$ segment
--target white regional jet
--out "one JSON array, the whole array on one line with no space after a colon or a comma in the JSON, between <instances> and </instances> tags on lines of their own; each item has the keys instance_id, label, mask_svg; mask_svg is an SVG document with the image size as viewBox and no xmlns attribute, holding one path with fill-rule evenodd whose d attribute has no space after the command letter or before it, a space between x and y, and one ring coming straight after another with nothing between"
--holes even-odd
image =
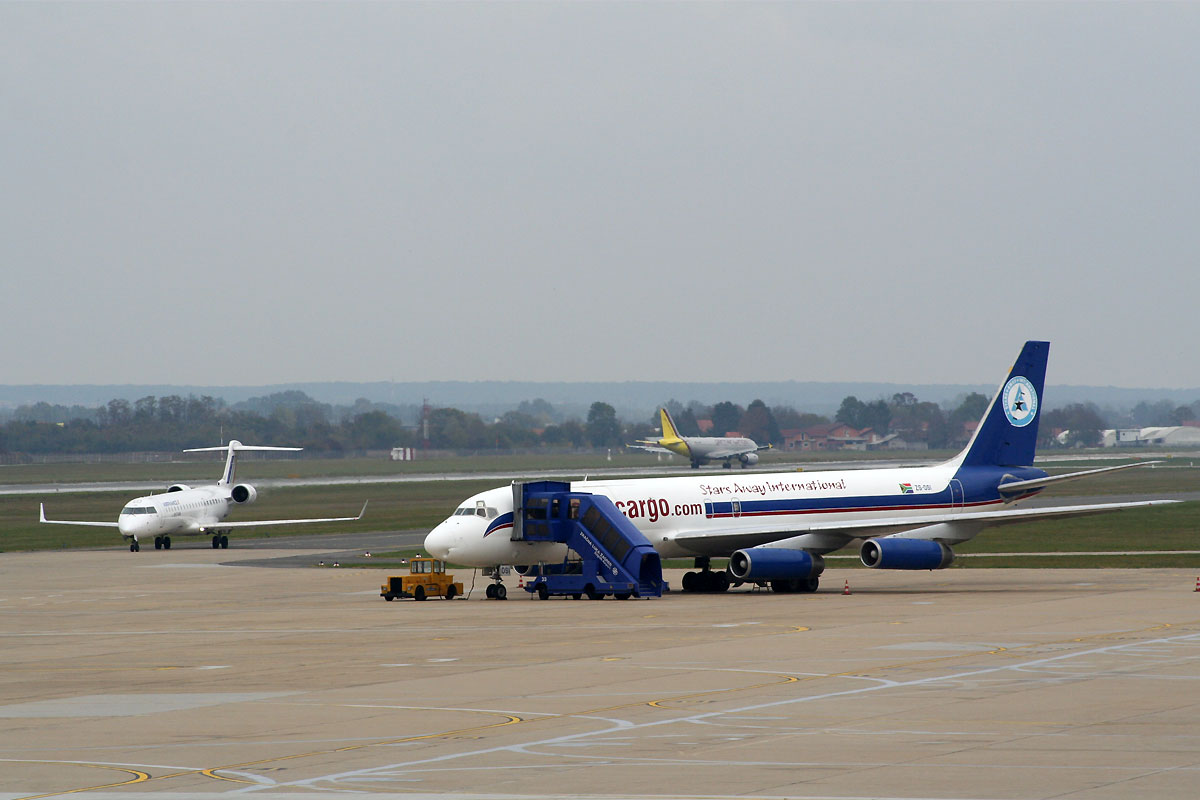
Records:
<instances>
[{"instance_id":1,"label":"white regional jet","mask_svg":"<svg viewBox=\"0 0 1200 800\"><path fill-rule=\"evenodd\" d=\"M871 568L929 570L947 567L954 558L953 546L973 538L986 527L1040 519L1069 517L1172 502L1150 501L1023 509L1016 506L1050 485L1151 462L1095 469L1053 476L1033 466L1049 342L1029 341L1001 385L966 448L950 460L937 465L808 473L757 473L751 476L717 475L573 482L570 490L606 495L642 532L663 558L693 557L700 572L689 572L683 579L684 591L722 591L741 582L768 584L777 592L815 592L824 566L823 556L861 538L860 559ZM427 535L425 548L436 557L467 566L525 565L563 562L566 545L542 541L512 541L513 490L507 486L474 495ZM710 558L729 557L728 572L709 570Z\"/></svg>"},{"instance_id":2,"label":"white regional jet","mask_svg":"<svg viewBox=\"0 0 1200 800\"><path fill-rule=\"evenodd\" d=\"M40 510L40 523L103 527L115 527L130 543L130 552L140 551L139 538L153 535L155 549L171 549L171 535L197 535L212 534L212 549L228 547L228 531L237 528L328 522L357 521L365 514L366 502L357 517L224 522L225 518L236 505L254 502L258 494L251 484L234 484L238 451L297 451L303 449L291 447L249 446L233 439L225 446L189 449L183 452L227 451L225 472L215 485L193 488L183 484L172 485L162 494L139 497L128 502L121 511L118 522L50 520L46 518L43 503Z\"/></svg>"},{"instance_id":3,"label":"white regional jet","mask_svg":"<svg viewBox=\"0 0 1200 800\"><path fill-rule=\"evenodd\" d=\"M753 440L743 437L685 437L678 434L678 429L666 408L660 408L662 437L656 440L639 440L637 444L626 445L632 449L639 449L651 452L665 452L681 455L690 459L692 468L699 468L702 463L710 461L723 461L724 468L730 469L732 460L737 459L743 468L759 463L757 452L772 447L768 445L759 446Z\"/></svg>"}]
</instances>

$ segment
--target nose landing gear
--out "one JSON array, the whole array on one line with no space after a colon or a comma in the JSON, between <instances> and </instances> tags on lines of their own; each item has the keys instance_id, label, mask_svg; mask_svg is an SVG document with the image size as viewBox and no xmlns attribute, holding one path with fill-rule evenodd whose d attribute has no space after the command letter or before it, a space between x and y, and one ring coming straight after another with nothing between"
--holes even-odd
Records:
<instances>
[{"instance_id":1,"label":"nose landing gear","mask_svg":"<svg viewBox=\"0 0 1200 800\"><path fill-rule=\"evenodd\" d=\"M507 600L507 591L501 577L501 568L498 566L491 570L491 575L493 582L488 585L485 590L485 595L487 599Z\"/></svg>"}]
</instances>

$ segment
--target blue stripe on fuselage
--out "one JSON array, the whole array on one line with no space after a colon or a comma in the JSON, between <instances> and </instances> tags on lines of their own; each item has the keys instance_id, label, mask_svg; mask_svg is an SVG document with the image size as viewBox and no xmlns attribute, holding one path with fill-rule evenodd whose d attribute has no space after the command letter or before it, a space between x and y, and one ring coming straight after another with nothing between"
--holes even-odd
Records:
<instances>
[{"instance_id":1,"label":"blue stripe on fuselage","mask_svg":"<svg viewBox=\"0 0 1200 800\"><path fill-rule=\"evenodd\" d=\"M1032 468L963 467L954 475L963 489L961 498L955 497L951 485L937 493L813 498L791 498L764 500L713 501L705 503L705 517L711 519L798 515L825 513L904 511L914 512L958 508L977 508L990 505L1009 503L1025 499L1039 493L1042 489L1034 489L1015 498L1004 497L997 488L1005 477L1009 475L1009 480L1027 480L1046 476L1044 471ZM740 509L738 513L733 512L735 501Z\"/></svg>"},{"instance_id":2,"label":"blue stripe on fuselage","mask_svg":"<svg viewBox=\"0 0 1200 800\"><path fill-rule=\"evenodd\" d=\"M489 524L483 535L485 537L498 530L506 528L512 528L514 517L513 512L508 512L499 516Z\"/></svg>"}]
</instances>

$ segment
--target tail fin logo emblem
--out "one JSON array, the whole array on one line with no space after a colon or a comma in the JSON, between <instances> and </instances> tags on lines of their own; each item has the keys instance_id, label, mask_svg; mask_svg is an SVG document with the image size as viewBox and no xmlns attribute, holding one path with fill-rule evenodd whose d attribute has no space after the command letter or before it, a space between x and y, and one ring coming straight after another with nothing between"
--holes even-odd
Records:
<instances>
[{"instance_id":1,"label":"tail fin logo emblem","mask_svg":"<svg viewBox=\"0 0 1200 800\"><path fill-rule=\"evenodd\" d=\"M1038 399L1036 391L1030 381L1022 376L1017 376L1010 379L1006 384L1002 393L1002 399L1006 416L1011 425L1018 427L1024 427L1031 423L1036 417L1038 409Z\"/></svg>"}]
</instances>

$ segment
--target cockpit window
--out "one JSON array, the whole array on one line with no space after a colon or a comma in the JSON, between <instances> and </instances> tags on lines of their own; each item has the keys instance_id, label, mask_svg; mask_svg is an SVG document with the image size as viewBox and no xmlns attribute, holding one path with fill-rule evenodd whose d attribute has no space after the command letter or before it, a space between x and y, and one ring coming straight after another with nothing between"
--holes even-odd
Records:
<instances>
[{"instance_id":1,"label":"cockpit window","mask_svg":"<svg viewBox=\"0 0 1200 800\"><path fill-rule=\"evenodd\" d=\"M129 514L153 514L157 513L156 509L151 506L127 506L122 509L121 513L122 515Z\"/></svg>"},{"instance_id":2,"label":"cockpit window","mask_svg":"<svg viewBox=\"0 0 1200 800\"><path fill-rule=\"evenodd\" d=\"M498 511L494 508L480 505L475 507L466 506L456 509L452 516L477 516L489 519L496 518Z\"/></svg>"}]
</instances>

